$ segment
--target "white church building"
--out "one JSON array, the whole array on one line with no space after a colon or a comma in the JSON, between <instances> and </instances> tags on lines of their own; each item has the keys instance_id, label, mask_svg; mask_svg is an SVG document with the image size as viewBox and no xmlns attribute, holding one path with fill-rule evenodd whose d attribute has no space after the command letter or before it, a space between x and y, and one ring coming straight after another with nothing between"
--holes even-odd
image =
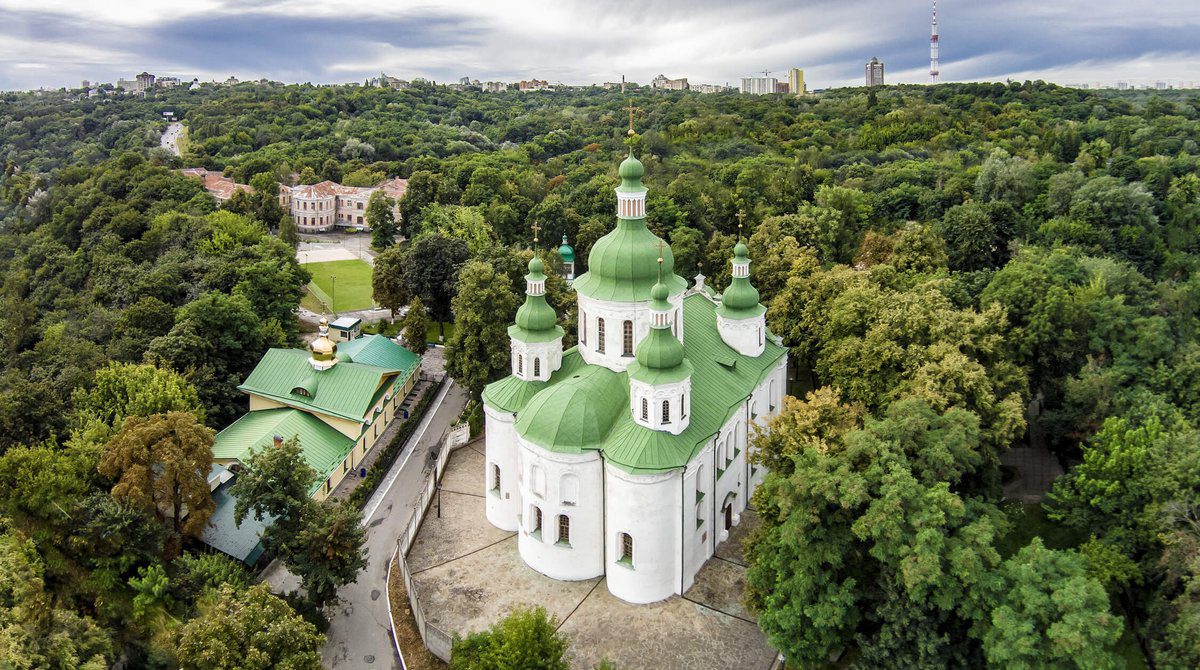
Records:
<instances>
[{"instance_id":1,"label":"white church building","mask_svg":"<svg viewBox=\"0 0 1200 670\"><path fill-rule=\"evenodd\" d=\"M573 280L578 303L578 345L564 351L555 312L546 301L544 266L536 256L529 264L526 299L510 329L513 374L488 386L483 395L486 418L486 459L484 482L487 520L498 528L517 532L519 553L526 564L551 578L577 581L605 575L610 593L630 603L651 603L689 590L700 568L737 523L766 471L747 460L748 437L779 410L786 383L787 351L765 325L764 310L750 281L748 250L740 240L735 250L731 286L719 296L698 277L693 287L673 272L672 250L646 227L642 163L631 155L620 164L616 228L593 245L587 271Z\"/></svg>"}]
</instances>

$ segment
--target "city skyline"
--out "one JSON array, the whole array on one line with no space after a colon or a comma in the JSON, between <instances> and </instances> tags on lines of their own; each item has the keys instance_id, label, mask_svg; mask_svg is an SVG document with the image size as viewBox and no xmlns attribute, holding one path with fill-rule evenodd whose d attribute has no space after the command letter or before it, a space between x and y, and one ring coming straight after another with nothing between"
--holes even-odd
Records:
<instances>
[{"instance_id":1,"label":"city skyline","mask_svg":"<svg viewBox=\"0 0 1200 670\"><path fill-rule=\"evenodd\" d=\"M506 3L504 7L450 0L401 9L382 1L315 4L285 0L252 4L199 0L164 5L146 0L92 6L76 0L47 0L35 10L12 0L0 0L0 90L77 86L81 80L112 81L144 70L202 80L263 77L286 82L334 83L360 81L384 71L404 78L423 77L449 83L463 77L507 81L535 77L577 85L619 80L621 75L645 85L659 72L696 83L735 83L766 69L785 78L788 67L803 67L811 88L861 84L861 64L874 55L888 63L888 83L926 83L929 79L930 3L924 0L785 3L765 0L728 7L719 2L652 2L630 14L615 3ZM1200 50L1189 36L1200 26L1200 14L1191 2L1164 0L1147 9L1126 3L1073 0L1052 3L1012 0L983 7L952 1L939 3L938 23L942 39L941 68L943 81L1044 79L1061 83L1200 79Z\"/></svg>"}]
</instances>

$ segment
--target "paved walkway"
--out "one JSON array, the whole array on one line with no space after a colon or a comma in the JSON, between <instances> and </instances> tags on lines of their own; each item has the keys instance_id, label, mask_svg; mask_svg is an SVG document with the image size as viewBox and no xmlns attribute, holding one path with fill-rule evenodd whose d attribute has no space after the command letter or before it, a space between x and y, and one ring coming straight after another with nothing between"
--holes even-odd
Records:
<instances>
[{"instance_id":1,"label":"paved walkway","mask_svg":"<svg viewBox=\"0 0 1200 670\"><path fill-rule=\"evenodd\" d=\"M609 594L602 577L572 582L549 579L525 565L518 555L516 534L493 527L485 520L481 473L485 467L481 442L454 451L441 484L440 517L438 500L432 504L407 559L428 623L450 634L486 629L518 604L541 604L560 622L559 629L570 638L571 667L594 668L605 657L621 668L686 668L690 670L770 670L776 657L752 617L741 608L745 569L739 542L754 521L750 513L697 576L696 584L685 594L647 605L630 605Z\"/></svg>"},{"instance_id":2,"label":"paved walkway","mask_svg":"<svg viewBox=\"0 0 1200 670\"><path fill-rule=\"evenodd\" d=\"M467 393L460 387L447 382L440 405L437 400L409 440L388 475L364 508L364 521L367 525L368 564L355 583L342 588L338 594L344 602L331 617L331 625L326 634L328 640L323 652L323 665L327 668L399 668L391 638L385 580L389 561L395 549L396 540L407 525L428 475L426 454L441 438L444 432L456 421L467 401Z\"/></svg>"}]
</instances>

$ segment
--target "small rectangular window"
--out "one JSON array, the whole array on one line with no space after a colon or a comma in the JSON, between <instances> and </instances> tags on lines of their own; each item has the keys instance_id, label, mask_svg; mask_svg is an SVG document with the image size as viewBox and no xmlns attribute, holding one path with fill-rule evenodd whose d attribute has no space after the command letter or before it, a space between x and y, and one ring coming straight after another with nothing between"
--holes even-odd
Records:
<instances>
[{"instance_id":1,"label":"small rectangular window","mask_svg":"<svg viewBox=\"0 0 1200 670\"><path fill-rule=\"evenodd\" d=\"M627 533L619 533L619 537L620 553L618 561L632 567L633 541L631 535Z\"/></svg>"},{"instance_id":2,"label":"small rectangular window","mask_svg":"<svg viewBox=\"0 0 1200 670\"><path fill-rule=\"evenodd\" d=\"M570 519L566 514L558 516L558 543L568 545L570 544Z\"/></svg>"}]
</instances>

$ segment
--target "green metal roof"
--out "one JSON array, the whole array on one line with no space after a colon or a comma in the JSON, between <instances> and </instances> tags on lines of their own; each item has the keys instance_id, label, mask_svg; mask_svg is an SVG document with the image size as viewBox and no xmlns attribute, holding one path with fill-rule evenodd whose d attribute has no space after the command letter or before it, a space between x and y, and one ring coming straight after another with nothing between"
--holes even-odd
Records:
<instances>
[{"instance_id":1,"label":"green metal roof","mask_svg":"<svg viewBox=\"0 0 1200 670\"><path fill-rule=\"evenodd\" d=\"M525 301L518 310L515 317L515 330L510 327L509 334L515 339L527 342L536 342L552 340L563 335L562 327L557 327L557 314L547 302L544 292L536 295L530 294L527 289ZM529 272L526 276L527 283L545 282L547 278L543 273L544 267L542 261L535 255L528 264Z\"/></svg>"},{"instance_id":2,"label":"green metal roof","mask_svg":"<svg viewBox=\"0 0 1200 670\"><path fill-rule=\"evenodd\" d=\"M572 283L578 293L596 299L628 302L649 300L651 289L658 281L659 238L646 228L645 219L618 219L617 226L594 244L588 258L588 270ZM669 246L663 244L663 281L672 295L687 289L687 281L673 273L673 255Z\"/></svg>"},{"instance_id":3,"label":"green metal roof","mask_svg":"<svg viewBox=\"0 0 1200 670\"><path fill-rule=\"evenodd\" d=\"M245 462L253 451L270 448L276 435L289 439L298 436L305 461L321 476L313 483L312 492L317 488L351 451L355 444L353 440L307 412L289 408L250 411L216 435L213 447L213 459L233 459Z\"/></svg>"},{"instance_id":4,"label":"green metal roof","mask_svg":"<svg viewBox=\"0 0 1200 670\"><path fill-rule=\"evenodd\" d=\"M565 233L562 238L562 244L558 249L558 253L561 259L565 263L569 263L574 262L575 256L573 248L568 243L568 238Z\"/></svg>"},{"instance_id":5,"label":"green metal roof","mask_svg":"<svg viewBox=\"0 0 1200 670\"><path fill-rule=\"evenodd\" d=\"M649 300L651 288L659 281L658 259L661 239L646 228L645 217L630 219L618 217L616 228L602 237L593 245L588 257L588 271L574 280L573 287L578 293L595 299L626 302ZM641 163L631 154L622 162L619 171L623 183L617 190L624 192L646 192L640 181L644 169ZM687 289L687 281L673 273L673 255L669 246L663 243L662 256L664 260L662 280L672 295Z\"/></svg>"},{"instance_id":6,"label":"green metal roof","mask_svg":"<svg viewBox=\"0 0 1200 670\"><path fill-rule=\"evenodd\" d=\"M536 394L518 416L516 427L518 432L530 441L553 451L579 453L585 449L598 448L619 413L628 411L628 384L624 376L599 366L586 365L570 375L566 375L552 387Z\"/></svg>"},{"instance_id":7,"label":"green metal roof","mask_svg":"<svg viewBox=\"0 0 1200 670\"><path fill-rule=\"evenodd\" d=\"M768 337L763 354L757 357L743 357L721 340L715 321L716 306L704 295L694 294L684 298L684 352L692 367L691 413L689 426L678 436L641 427L633 421L628 405L628 377L599 366L588 366L575 348L564 353L563 366L548 382L524 382L511 376L489 385L483 393L484 400L492 409L517 414L517 432L549 450L576 453L583 449L601 449L607 461L633 474L660 472L685 466L694 455L721 427L787 352ZM598 422L613 404L620 404L604 436L596 442L595 434L606 430ZM582 400L594 398L598 407L585 414L574 413ZM536 417L544 411L548 414L544 422ZM578 416L580 426L570 424ZM564 400L552 402L560 394ZM560 435L563 443L555 444Z\"/></svg>"},{"instance_id":8,"label":"green metal roof","mask_svg":"<svg viewBox=\"0 0 1200 670\"><path fill-rule=\"evenodd\" d=\"M420 366L420 359L417 355L383 335L365 335L349 341L338 343L338 355L351 355L353 362L410 374ZM401 374L402 378L407 379L408 374Z\"/></svg>"},{"instance_id":9,"label":"green metal roof","mask_svg":"<svg viewBox=\"0 0 1200 670\"><path fill-rule=\"evenodd\" d=\"M261 521L257 520L254 514L247 515L239 526L234 520L234 513L237 499L228 491L234 482L230 480L220 485L211 493L215 508L199 538L204 543L250 566L255 564L264 551L261 538L267 527L274 521L273 517L267 516ZM221 465L214 464L213 469L223 469Z\"/></svg>"},{"instance_id":10,"label":"green metal roof","mask_svg":"<svg viewBox=\"0 0 1200 670\"><path fill-rule=\"evenodd\" d=\"M380 387L388 377L397 373L405 373L401 379L406 379L419 365L419 360L412 353L380 336L361 338L340 344L342 353L352 355L353 361L341 361L325 371L314 371L308 362L309 352L298 349L269 349L239 389L306 411L315 411L362 423ZM307 396L293 391L303 388L308 392ZM383 365L372 365L369 360Z\"/></svg>"}]
</instances>

